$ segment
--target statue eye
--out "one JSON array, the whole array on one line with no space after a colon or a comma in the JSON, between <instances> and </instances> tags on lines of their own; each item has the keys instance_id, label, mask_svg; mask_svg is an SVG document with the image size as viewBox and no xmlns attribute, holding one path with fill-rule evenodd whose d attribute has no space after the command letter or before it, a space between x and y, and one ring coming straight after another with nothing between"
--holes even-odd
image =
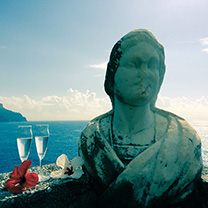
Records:
<instances>
[{"instance_id":1,"label":"statue eye","mask_svg":"<svg viewBox=\"0 0 208 208\"><path fill-rule=\"evenodd\" d=\"M127 67L135 68L139 68L140 67L142 63L140 59L134 59L136 60L132 60L128 62Z\"/></svg>"},{"instance_id":2,"label":"statue eye","mask_svg":"<svg viewBox=\"0 0 208 208\"><path fill-rule=\"evenodd\" d=\"M151 69L158 69L159 67L158 68L159 65L157 59L153 58L151 58L148 63L148 68Z\"/></svg>"},{"instance_id":3,"label":"statue eye","mask_svg":"<svg viewBox=\"0 0 208 208\"><path fill-rule=\"evenodd\" d=\"M136 67L136 65L135 61L131 60L127 62L126 65L127 67L132 68Z\"/></svg>"}]
</instances>

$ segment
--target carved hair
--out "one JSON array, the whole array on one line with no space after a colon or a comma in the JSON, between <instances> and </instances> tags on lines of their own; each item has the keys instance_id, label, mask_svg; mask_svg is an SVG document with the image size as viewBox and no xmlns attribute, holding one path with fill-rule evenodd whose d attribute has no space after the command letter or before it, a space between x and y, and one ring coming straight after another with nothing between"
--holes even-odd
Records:
<instances>
[{"instance_id":1,"label":"carved hair","mask_svg":"<svg viewBox=\"0 0 208 208\"><path fill-rule=\"evenodd\" d=\"M154 108L157 97L157 95L159 91L163 81L165 70L165 60L164 49L163 45L158 42L156 38L150 31L143 29L138 29L130 32L121 38L114 46L111 52L109 62L108 62L104 85L106 93L108 94L111 100L113 107L114 105L114 80L115 74L119 66L122 55L124 53L130 48L136 45L141 42L145 42L148 43L154 47L157 52L159 56L159 86L157 90L156 96L152 99L151 103L151 107Z\"/></svg>"}]
</instances>

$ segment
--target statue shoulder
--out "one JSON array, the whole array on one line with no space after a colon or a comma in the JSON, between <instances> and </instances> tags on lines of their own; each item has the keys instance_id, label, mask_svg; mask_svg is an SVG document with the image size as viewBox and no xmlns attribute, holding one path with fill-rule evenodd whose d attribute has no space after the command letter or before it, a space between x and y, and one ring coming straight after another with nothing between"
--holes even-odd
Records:
<instances>
[{"instance_id":1,"label":"statue shoulder","mask_svg":"<svg viewBox=\"0 0 208 208\"><path fill-rule=\"evenodd\" d=\"M91 120L87 125L82 132L82 135L89 136L95 133L96 132L103 133L107 132L105 131L110 128L112 117L112 111L110 111L97 117Z\"/></svg>"},{"instance_id":2,"label":"statue shoulder","mask_svg":"<svg viewBox=\"0 0 208 208\"><path fill-rule=\"evenodd\" d=\"M182 133L184 138L186 138L190 140L196 145L198 145L200 143L200 139L195 129L183 118L175 114L164 110L158 109L155 110L155 111L158 116L159 117L163 117L163 119L161 119L164 123L165 118L164 120L165 117L167 121L170 125L170 122L174 122L177 127L178 125L178 128L181 132ZM170 127L169 124L168 127Z\"/></svg>"}]
</instances>

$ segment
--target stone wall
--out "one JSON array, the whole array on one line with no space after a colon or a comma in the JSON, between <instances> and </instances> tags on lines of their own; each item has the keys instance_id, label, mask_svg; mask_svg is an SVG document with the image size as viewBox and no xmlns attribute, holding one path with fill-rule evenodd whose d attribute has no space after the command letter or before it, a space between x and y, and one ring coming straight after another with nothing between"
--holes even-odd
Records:
<instances>
[{"instance_id":1,"label":"stone wall","mask_svg":"<svg viewBox=\"0 0 208 208\"><path fill-rule=\"evenodd\" d=\"M4 187L5 181L9 178L9 173L0 174L0 207L9 208L14 207L23 208L21 207L28 208L40 207L47 208L69 208L92 208L97 206L95 205L96 199L96 194L90 187L89 182L88 184L89 179L87 175L82 176L79 180L69 179L51 179L45 182L38 183L35 187L31 189L26 189L25 193L15 195L10 193L9 191L3 191L2 188ZM208 208L208 168L204 167L202 178L203 179L199 185L197 189L187 200L187 201L179 205L177 208ZM56 164L44 165L44 170L46 175L49 175L51 171L57 170ZM29 171L39 173L39 167L34 167Z\"/></svg>"},{"instance_id":2,"label":"stone wall","mask_svg":"<svg viewBox=\"0 0 208 208\"><path fill-rule=\"evenodd\" d=\"M47 181L38 183L36 186L31 189L27 189L21 194L16 195L12 194L8 191L3 191L2 189L5 183L9 176L9 173L5 173L0 175L0 207L8 208L15 207L21 208L22 207L27 208L31 207L32 208L37 207L35 208L41 207L48 208L52 207L57 208L62 207L66 208L68 207L72 208L79 207L79 208L92 207L94 206L95 194L90 188L88 184L88 178L85 174L81 179L77 180L71 179L52 179L52 178ZM44 165L44 172L47 176L53 171L57 169L56 164ZM34 167L29 171L38 173L40 168Z\"/></svg>"}]
</instances>

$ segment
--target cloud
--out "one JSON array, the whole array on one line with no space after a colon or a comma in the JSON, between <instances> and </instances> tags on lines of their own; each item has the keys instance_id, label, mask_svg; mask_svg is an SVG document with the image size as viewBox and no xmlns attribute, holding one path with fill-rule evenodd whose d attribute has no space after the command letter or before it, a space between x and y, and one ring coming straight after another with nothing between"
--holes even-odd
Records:
<instances>
[{"instance_id":1,"label":"cloud","mask_svg":"<svg viewBox=\"0 0 208 208\"><path fill-rule=\"evenodd\" d=\"M201 51L208 53L208 48L206 48Z\"/></svg>"},{"instance_id":2,"label":"cloud","mask_svg":"<svg viewBox=\"0 0 208 208\"><path fill-rule=\"evenodd\" d=\"M78 91L70 88L64 96L58 96L56 95L43 97L43 98L39 100L30 98L29 96L25 95L21 97L0 97L0 103L3 103L4 107L11 110L22 113L29 121L36 120L89 120L102 114L110 110L111 106L110 99L107 97L102 98L98 98L94 92L87 91L84 93ZM156 105L159 108L169 111L178 115L190 121L200 120L204 120L208 121L208 97L202 97L195 100L191 100L185 97L171 98L164 96L159 95Z\"/></svg>"},{"instance_id":3,"label":"cloud","mask_svg":"<svg viewBox=\"0 0 208 208\"><path fill-rule=\"evenodd\" d=\"M0 48L4 49L8 49L8 47L1 45L0 44Z\"/></svg>"},{"instance_id":4,"label":"cloud","mask_svg":"<svg viewBox=\"0 0 208 208\"><path fill-rule=\"evenodd\" d=\"M88 66L91 68L102 69L106 69L107 67L107 63L109 62L102 62L104 63L96 64L92 64Z\"/></svg>"},{"instance_id":5,"label":"cloud","mask_svg":"<svg viewBox=\"0 0 208 208\"><path fill-rule=\"evenodd\" d=\"M201 44L204 45L208 45L208 37L200 39Z\"/></svg>"},{"instance_id":6,"label":"cloud","mask_svg":"<svg viewBox=\"0 0 208 208\"><path fill-rule=\"evenodd\" d=\"M0 103L3 103L4 107L13 111L20 112L25 116L26 116L28 120L85 120L89 120L109 110L110 110L111 106L110 101L108 97L104 98L97 98L95 93L87 91L84 93L74 90L70 88L67 92L65 96L56 96L58 95L44 97L40 100L33 99L26 95L22 97L0 97Z\"/></svg>"},{"instance_id":7,"label":"cloud","mask_svg":"<svg viewBox=\"0 0 208 208\"><path fill-rule=\"evenodd\" d=\"M208 46L208 37L200 39L200 41L203 46ZM201 51L208 53L208 48L205 48Z\"/></svg>"},{"instance_id":8,"label":"cloud","mask_svg":"<svg viewBox=\"0 0 208 208\"><path fill-rule=\"evenodd\" d=\"M202 97L198 99L194 100L191 100L185 97L171 98L159 95L156 104L156 106L160 108L174 113L190 121L197 120L208 120L208 97Z\"/></svg>"}]
</instances>

